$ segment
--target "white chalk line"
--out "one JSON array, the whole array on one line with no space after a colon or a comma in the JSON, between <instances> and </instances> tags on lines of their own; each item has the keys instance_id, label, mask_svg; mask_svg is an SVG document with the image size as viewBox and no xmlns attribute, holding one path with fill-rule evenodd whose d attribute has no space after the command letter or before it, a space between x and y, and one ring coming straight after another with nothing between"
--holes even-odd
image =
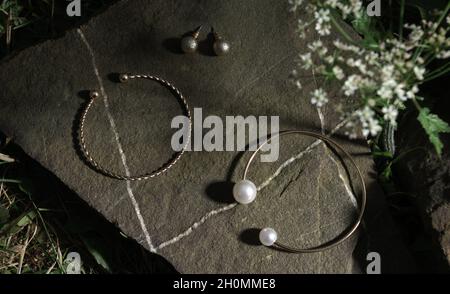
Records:
<instances>
[{"instance_id":1,"label":"white chalk line","mask_svg":"<svg viewBox=\"0 0 450 294\"><path fill-rule=\"evenodd\" d=\"M329 158L333 161L337 168L338 172L338 174L343 183L345 189L351 201L353 206L358 210L358 206L356 198L348 184L346 179L343 174L342 174L340 165L338 163L328 151L327 153ZM317 107L318 116L320 121L322 134L325 134L325 120L324 115L321 108ZM318 83L315 74L314 68L313 67L312 72L312 73L314 81L317 89L318 87Z\"/></svg>"},{"instance_id":2,"label":"white chalk line","mask_svg":"<svg viewBox=\"0 0 450 294\"><path fill-rule=\"evenodd\" d=\"M229 210L232 209L237 206L237 203L233 203L215 210L213 210L209 212L198 221L196 222L186 230L184 232L169 240L160 244L157 248L157 250L159 250L167 246L175 243L179 241L183 238L189 235L196 229L210 218L213 216L218 214Z\"/></svg>"},{"instance_id":3,"label":"white chalk line","mask_svg":"<svg viewBox=\"0 0 450 294\"><path fill-rule=\"evenodd\" d=\"M129 168L127 164L126 156L123 150L122 146L115 122L110 111L110 108L107 94L104 87L103 82L101 77L97 66L94 52L90 44L87 40L84 34L81 29L76 29L81 38L83 42L86 46L90 54L92 63L102 96L107 115L112 131L113 132L124 169L127 176L130 176L130 172ZM157 252L152 242L139 207L131 187L131 182L127 180L126 185L128 195L131 201L140 224L142 230L145 236L145 238L151 252Z\"/></svg>"},{"instance_id":4,"label":"white chalk line","mask_svg":"<svg viewBox=\"0 0 450 294\"><path fill-rule=\"evenodd\" d=\"M352 204L357 210L358 208L358 204L355 196L350 187L346 178L343 174L341 170L341 166L340 165L332 155L327 151L328 152L326 152L328 156L333 162L336 165L339 177L342 181L344 188L346 192L349 197ZM324 116L322 110L319 108L317 108L318 114L321 122L322 132L323 134L325 129L324 126Z\"/></svg>"}]
</instances>

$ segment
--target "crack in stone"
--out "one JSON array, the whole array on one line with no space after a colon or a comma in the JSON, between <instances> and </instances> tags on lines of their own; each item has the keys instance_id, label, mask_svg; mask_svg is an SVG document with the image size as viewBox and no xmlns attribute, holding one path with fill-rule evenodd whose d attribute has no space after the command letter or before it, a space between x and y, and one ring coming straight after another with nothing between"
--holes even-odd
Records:
<instances>
[{"instance_id":1,"label":"crack in stone","mask_svg":"<svg viewBox=\"0 0 450 294\"><path fill-rule=\"evenodd\" d=\"M237 97L242 92L253 85L264 76L269 73L282 63L289 58L292 58L293 54L292 54L283 58L272 65L265 71L254 79L248 83L246 84L238 90L236 92L234 96Z\"/></svg>"},{"instance_id":2,"label":"crack in stone","mask_svg":"<svg viewBox=\"0 0 450 294\"><path fill-rule=\"evenodd\" d=\"M355 196L353 192L352 191L351 187L350 187L346 178L342 172L342 169L338 162L335 159L330 153L328 150L326 152L328 156L331 160L336 166L338 173L338 174L340 178L343 183L344 188L346 192L349 197L352 204L355 208L357 210L359 210L359 207Z\"/></svg>"},{"instance_id":3,"label":"crack in stone","mask_svg":"<svg viewBox=\"0 0 450 294\"><path fill-rule=\"evenodd\" d=\"M103 84L103 81L99 73L94 52L91 46L81 29L77 29L77 32L88 50L91 60L95 75L97 79L103 99L104 104L112 132L113 132L124 169L127 176L130 176L130 172L127 164L126 157L121 144L119 134L118 134L115 122L110 111L108 97ZM151 238L149 234L142 215L140 209L133 192L130 181L126 181L126 188L134 209L143 233L144 233L147 244L151 252L156 252L156 250L152 243Z\"/></svg>"},{"instance_id":4,"label":"crack in stone","mask_svg":"<svg viewBox=\"0 0 450 294\"><path fill-rule=\"evenodd\" d=\"M283 195L287 190L291 184L297 181L300 177L304 170L300 170L300 171L296 176L289 180L289 181L282 190L279 195L280 199Z\"/></svg>"}]
</instances>

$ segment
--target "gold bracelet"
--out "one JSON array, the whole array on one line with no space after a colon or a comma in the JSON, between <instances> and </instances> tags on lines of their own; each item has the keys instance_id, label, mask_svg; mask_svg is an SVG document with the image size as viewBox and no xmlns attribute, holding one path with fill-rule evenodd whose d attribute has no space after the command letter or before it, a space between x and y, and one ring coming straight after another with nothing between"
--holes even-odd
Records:
<instances>
[{"instance_id":1,"label":"gold bracelet","mask_svg":"<svg viewBox=\"0 0 450 294\"><path fill-rule=\"evenodd\" d=\"M117 179L122 180L135 181L144 180L158 176L165 172L169 169L178 161L185 151L189 143L191 134L192 124L190 109L186 100L182 93L171 83L158 77L150 75L141 75L121 74L119 77L120 82L124 83L134 79L146 79L155 81L170 89L174 93L181 103L189 120L189 127L187 137L181 150L174 154L172 158L157 169L149 173L134 176L128 175L123 175L113 172L102 166L92 157L87 147L84 134L84 126L87 115L91 107L100 95L97 91L90 91L90 100L83 111L79 125L79 136L81 149L85 158L91 166L93 168L97 171L107 176Z\"/></svg>"}]
</instances>

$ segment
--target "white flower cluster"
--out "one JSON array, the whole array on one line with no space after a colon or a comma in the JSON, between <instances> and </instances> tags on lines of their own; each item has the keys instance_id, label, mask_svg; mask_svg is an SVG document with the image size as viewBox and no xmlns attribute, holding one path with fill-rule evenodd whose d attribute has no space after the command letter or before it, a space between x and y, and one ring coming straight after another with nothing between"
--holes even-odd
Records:
<instances>
[{"instance_id":1,"label":"white flower cluster","mask_svg":"<svg viewBox=\"0 0 450 294\"><path fill-rule=\"evenodd\" d=\"M349 100L358 102L355 110L343 112L343 116L347 121L350 136L356 136L356 130L361 127L364 136L376 136L382 129L383 123L388 122L395 125L399 113L405 106L405 102L409 100L416 100L419 89L419 85L427 79L426 65L434 59L445 59L450 57L450 38L448 37L450 20L450 15L443 24L439 25L435 22L423 21L421 25L405 24L406 38L401 40L393 37L383 41L375 48L359 45L351 40L344 41L337 39L328 47L319 39L307 45L308 51L299 56L299 67L304 70L311 70L329 80L337 80L341 83L340 93ZM312 13L313 19L307 22L299 22L299 29L304 31L310 26L314 28L321 38L330 38L336 11L345 19L350 17L354 19L360 17L365 9L361 0L309 0L305 8ZM323 107L329 100L329 96L324 88L318 88L311 93L311 103L318 107ZM298 11L304 5L303 0L289 0L293 12ZM291 80L295 83L298 88L302 88L297 69L291 76Z\"/></svg>"}]
</instances>

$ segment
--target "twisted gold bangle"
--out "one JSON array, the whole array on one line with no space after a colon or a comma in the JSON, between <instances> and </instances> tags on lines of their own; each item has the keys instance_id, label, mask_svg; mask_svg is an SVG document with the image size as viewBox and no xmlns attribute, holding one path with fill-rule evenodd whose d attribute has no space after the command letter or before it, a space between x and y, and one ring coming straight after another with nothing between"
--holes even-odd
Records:
<instances>
[{"instance_id":1,"label":"twisted gold bangle","mask_svg":"<svg viewBox=\"0 0 450 294\"><path fill-rule=\"evenodd\" d=\"M285 245L277 241L278 236L275 230L271 228L265 228L260 231L259 238L261 243L266 246L271 247L278 248L291 253L311 253L326 250L338 245L346 240L356 231L362 220L365 209L367 195L364 179L361 171L352 157L345 149L333 140L323 135L307 131L293 130L287 130L274 135L261 144L257 150L252 155L249 159L246 165L243 176L243 180L235 184L233 190L233 194L236 201L242 204L249 204L255 200L257 191L255 184L247 179L247 173L252 162L261 148L275 138L291 134L298 134L316 138L334 147L343 153L350 160L351 164L356 168L357 174L362 186L362 191L359 210L357 219L349 228L334 239L326 243L310 248L301 249Z\"/></svg>"},{"instance_id":2,"label":"twisted gold bangle","mask_svg":"<svg viewBox=\"0 0 450 294\"><path fill-rule=\"evenodd\" d=\"M191 134L192 124L190 109L186 100L182 93L171 83L156 76L148 75L140 75L122 74L119 76L120 82L124 83L132 79L146 79L155 81L170 89L177 97L181 103L189 120L189 125L188 132L185 143L180 151L176 152L172 158L157 169L149 173L134 176L130 175L122 175L109 170L98 163L91 155L87 147L84 134L84 127L86 118L89 111L93 104L100 95L97 91L91 91L90 96L90 100L82 112L79 127L79 136L81 149L85 158L91 166L93 168L97 171L107 176L121 180L136 181L149 179L160 175L169 169L178 161L185 151L189 143Z\"/></svg>"}]
</instances>

